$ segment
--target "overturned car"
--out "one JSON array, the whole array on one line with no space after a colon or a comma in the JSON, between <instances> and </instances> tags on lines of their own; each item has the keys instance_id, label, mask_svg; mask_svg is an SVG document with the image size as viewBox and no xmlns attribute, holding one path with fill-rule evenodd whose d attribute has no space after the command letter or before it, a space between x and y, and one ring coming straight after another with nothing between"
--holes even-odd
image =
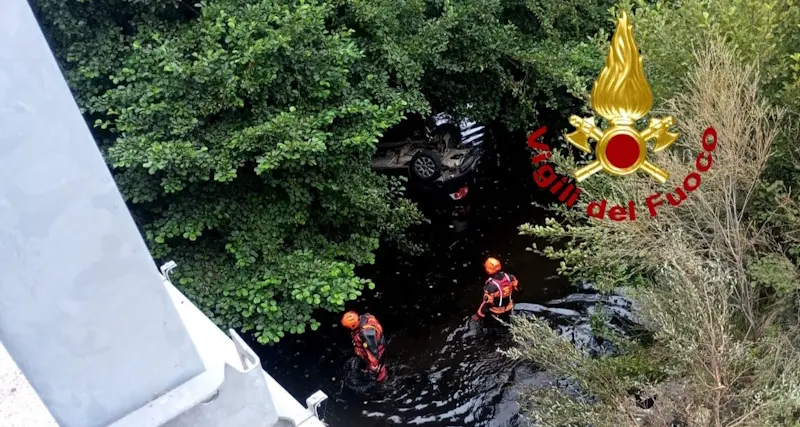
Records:
<instances>
[{"instance_id":1,"label":"overturned car","mask_svg":"<svg viewBox=\"0 0 800 427\"><path fill-rule=\"evenodd\" d=\"M407 116L402 122L385 133L377 145L377 150L372 160L372 168L379 171L394 170L407 170L413 182L432 184L450 189L454 186L458 187L459 182L465 183L477 167L484 151L483 146L487 131L486 127L468 119L457 120L445 113L441 113L427 119L415 114Z\"/></svg>"}]
</instances>

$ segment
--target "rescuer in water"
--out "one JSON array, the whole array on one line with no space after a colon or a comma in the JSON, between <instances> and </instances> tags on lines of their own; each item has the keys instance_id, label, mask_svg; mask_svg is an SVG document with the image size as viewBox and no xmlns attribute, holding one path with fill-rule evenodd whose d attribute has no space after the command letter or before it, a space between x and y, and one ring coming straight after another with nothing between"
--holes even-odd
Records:
<instances>
[{"instance_id":1,"label":"rescuer in water","mask_svg":"<svg viewBox=\"0 0 800 427\"><path fill-rule=\"evenodd\" d=\"M361 315L353 311L348 311L343 316L340 323L346 328L350 330L355 353L359 357L366 363L367 370L375 375L377 383L385 380L387 376L387 372L381 361L383 355L385 344L382 328L380 324L375 317L368 313Z\"/></svg>"},{"instance_id":2,"label":"rescuer in water","mask_svg":"<svg viewBox=\"0 0 800 427\"><path fill-rule=\"evenodd\" d=\"M501 315L509 313L513 310L513 293L518 290L518 281L514 276L506 273L501 270L502 266L499 260L490 257L484 263L484 268L489 277L484 286L484 293L482 302L477 312L471 319L478 320L490 313L497 315Z\"/></svg>"}]
</instances>

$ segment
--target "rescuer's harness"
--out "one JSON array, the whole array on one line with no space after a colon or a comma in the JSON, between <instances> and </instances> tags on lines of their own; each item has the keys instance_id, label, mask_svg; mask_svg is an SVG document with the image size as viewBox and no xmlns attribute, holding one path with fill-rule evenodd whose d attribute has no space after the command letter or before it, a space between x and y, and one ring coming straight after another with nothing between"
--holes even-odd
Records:
<instances>
[{"instance_id":1,"label":"rescuer's harness","mask_svg":"<svg viewBox=\"0 0 800 427\"><path fill-rule=\"evenodd\" d=\"M355 353L366 362L368 370L372 372L376 375L376 381L381 382L385 380L387 375L386 369L381 360L384 352L385 344L382 328L375 317L368 314L360 316L358 328L352 334Z\"/></svg>"},{"instance_id":2,"label":"rescuer's harness","mask_svg":"<svg viewBox=\"0 0 800 427\"><path fill-rule=\"evenodd\" d=\"M512 292L517 289L517 280L511 278L507 273L502 273L503 277L499 280L492 277L487 280L484 289L484 295L483 302L478 311L478 316L484 317L483 308L485 304L490 304L489 312L496 314L503 314L513 310ZM497 290L493 291L489 290L493 287Z\"/></svg>"},{"instance_id":3,"label":"rescuer's harness","mask_svg":"<svg viewBox=\"0 0 800 427\"><path fill-rule=\"evenodd\" d=\"M366 361L370 369L374 370L378 368L383 354L385 342L381 325L380 325L375 317L370 315L361 315L358 328L354 331L352 336L355 349L357 355Z\"/></svg>"}]
</instances>

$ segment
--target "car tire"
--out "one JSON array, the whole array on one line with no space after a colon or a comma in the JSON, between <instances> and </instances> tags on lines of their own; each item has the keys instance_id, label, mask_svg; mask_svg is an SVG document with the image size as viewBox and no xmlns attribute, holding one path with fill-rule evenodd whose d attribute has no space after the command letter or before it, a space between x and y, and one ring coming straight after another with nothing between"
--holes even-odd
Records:
<instances>
[{"instance_id":1,"label":"car tire","mask_svg":"<svg viewBox=\"0 0 800 427\"><path fill-rule=\"evenodd\" d=\"M412 158L408 166L409 172L412 177L418 180L428 182L435 180L441 175L442 170L441 159L438 153L427 149L423 149L416 153Z\"/></svg>"},{"instance_id":2,"label":"car tire","mask_svg":"<svg viewBox=\"0 0 800 427\"><path fill-rule=\"evenodd\" d=\"M462 135L459 127L451 123L445 123L436 128L433 132L433 138L437 143L445 143L445 148L456 148L462 143Z\"/></svg>"}]
</instances>

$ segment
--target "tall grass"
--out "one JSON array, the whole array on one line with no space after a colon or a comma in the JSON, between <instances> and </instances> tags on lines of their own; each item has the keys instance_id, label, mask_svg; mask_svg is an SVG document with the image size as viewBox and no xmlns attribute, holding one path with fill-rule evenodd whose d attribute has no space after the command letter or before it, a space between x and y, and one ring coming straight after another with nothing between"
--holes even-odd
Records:
<instances>
[{"instance_id":1,"label":"tall grass","mask_svg":"<svg viewBox=\"0 0 800 427\"><path fill-rule=\"evenodd\" d=\"M699 153L703 131L709 126L716 128L718 141L711 169L702 174L702 184L677 207L662 205L654 218L641 211L636 221L578 221L573 213L569 227L551 221L545 226L522 226L521 231L538 237L568 239L567 250L545 249L547 255L565 260L564 270L576 265L582 271L606 271L616 280L606 286L630 285L619 278L636 278L638 287L628 290L636 302L636 315L655 340L645 347L633 339L616 358L592 359L567 345L540 320L516 319L511 326L518 346L506 352L509 357L527 360L578 383L584 395L570 394L558 387L528 390L520 400L538 426L664 426L743 427L800 426L800 361L796 286L767 286L752 271L758 260L769 259L784 267L783 280L796 281L799 269L782 251L763 214L753 215L754 205L774 143L785 129L784 111L772 107L759 97L759 76L754 67L742 64L721 40L710 40L696 54L685 84L685 92L670 101L667 113L675 115L682 136L676 146L651 159L680 180L695 169L694 161L686 162L686 152ZM596 180L588 190L590 197L642 201L653 192L675 192L644 176ZM643 410L630 391L656 396L654 406ZM575 167L565 158L555 158L566 171Z\"/></svg>"}]
</instances>

